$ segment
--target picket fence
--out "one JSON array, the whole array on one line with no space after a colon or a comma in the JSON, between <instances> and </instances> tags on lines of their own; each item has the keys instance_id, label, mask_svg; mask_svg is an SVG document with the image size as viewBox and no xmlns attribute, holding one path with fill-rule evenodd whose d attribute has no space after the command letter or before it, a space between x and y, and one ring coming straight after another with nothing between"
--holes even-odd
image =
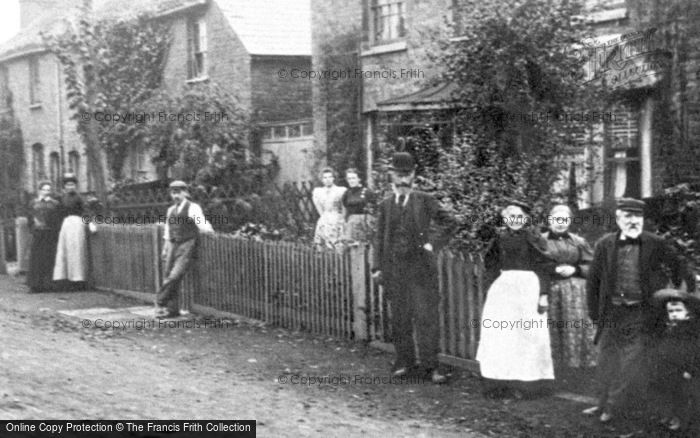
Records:
<instances>
[{"instance_id":1,"label":"picket fence","mask_svg":"<svg viewBox=\"0 0 700 438\"><path fill-rule=\"evenodd\" d=\"M380 348L390 349L391 333L390 325L391 311L383 295L383 290L370 280L370 248L354 247L339 251L323 251L293 243L246 240L219 233L202 235L193 269L186 275L181 292L181 308L201 314L249 319L288 329L320 334L342 339L366 341ZM161 279L160 254L162 247L162 229L156 225L142 226L113 226L101 225L90 240L92 281L96 288L113 291L152 301ZM481 258L444 251L438 255L439 283L441 297L439 311L441 361L458 366L473 368L479 336L479 319L484 295L483 262Z\"/></svg>"}]
</instances>

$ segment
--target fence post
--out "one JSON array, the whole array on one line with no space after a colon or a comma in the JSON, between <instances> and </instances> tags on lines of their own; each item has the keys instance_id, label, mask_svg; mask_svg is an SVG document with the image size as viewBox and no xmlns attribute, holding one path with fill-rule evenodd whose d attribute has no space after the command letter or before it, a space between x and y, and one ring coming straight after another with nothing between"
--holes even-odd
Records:
<instances>
[{"instance_id":1,"label":"fence post","mask_svg":"<svg viewBox=\"0 0 700 438\"><path fill-rule=\"evenodd\" d=\"M151 235L152 241L152 257L154 265L154 291L156 295L160 287L161 281L160 268L161 262L160 239L159 226L155 225L157 226L152 227L152 231ZM154 299L155 301L155 294Z\"/></svg>"},{"instance_id":2,"label":"fence post","mask_svg":"<svg viewBox=\"0 0 700 438\"><path fill-rule=\"evenodd\" d=\"M5 237L4 221L0 221L0 274L3 275L7 274L6 258Z\"/></svg>"},{"instance_id":3,"label":"fence post","mask_svg":"<svg viewBox=\"0 0 700 438\"><path fill-rule=\"evenodd\" d=\"M367 326L366 303L367 292L366 288L368 271L366 258L368 253L363 245L355 247L351 247L349 252L352 283L353 299L353 330L356 340L367 340Z\"/></svg>"},{"instance_id":4,"label":"fence post","mask_svg":"<svg viewBox=\"0 0 700 438\"><path fill-rule=\"evenodd\" d=\"M31 242L31 235L29 231L28 217L18 217L15 219L16 233L16 241L17 255L18 271L21 273L28 271L29 259L29 254Z\"/></svg>"}]
</instances>

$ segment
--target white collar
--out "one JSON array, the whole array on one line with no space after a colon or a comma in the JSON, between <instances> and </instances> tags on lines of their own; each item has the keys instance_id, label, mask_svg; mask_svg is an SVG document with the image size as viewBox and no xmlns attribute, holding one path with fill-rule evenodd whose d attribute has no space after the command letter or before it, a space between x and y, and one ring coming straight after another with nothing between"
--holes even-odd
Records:
<instances>
[{"instance_id":1,"label":"white collar","mask_svg":"<svg viewBox=\"0 0 700 438\"><path fill-rule=\"evenodd\" d=\"M406 207L407 204L410 196L411 195L411 191L409 191L405 196L405 198L402 206L405 207ZM395 203L398 204L399 202L399 198L401 195L397 192L399 191L394 190L395 198Z\"/></svg>"}]
</instances>

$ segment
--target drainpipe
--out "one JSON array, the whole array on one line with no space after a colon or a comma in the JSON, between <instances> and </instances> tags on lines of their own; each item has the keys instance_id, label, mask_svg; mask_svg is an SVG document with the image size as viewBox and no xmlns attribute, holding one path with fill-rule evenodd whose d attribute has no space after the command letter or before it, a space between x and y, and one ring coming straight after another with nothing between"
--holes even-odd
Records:
<instances>
[{"instance_id":1,"label":"drainpipe","mask_svg":"<svg viewBox=\"0 0 700 438\"><path fill-rule=\"evenodd\" d=\"M63 118L63 110L62 105L63 101L62 94L62 77L60 61L56 60L56 69L57 91L57 112L58 139L60 160L59 173L59 177L64 174L65 164L64 139ZM81 178L77 174L76 177Z\"/></svg>"}]
</instances>

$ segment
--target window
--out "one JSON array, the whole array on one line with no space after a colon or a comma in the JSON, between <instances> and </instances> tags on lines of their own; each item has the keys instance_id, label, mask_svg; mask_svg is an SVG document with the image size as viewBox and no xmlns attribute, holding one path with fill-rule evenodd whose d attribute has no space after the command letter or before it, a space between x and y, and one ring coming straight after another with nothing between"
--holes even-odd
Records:
<instances>
[{"instance_id":1,"label":"window","mask_svg":"<svg viewBox=\"0 0 700 438\"><path fill-rule=\"evenodd\" d=\"M75 151L70 151L68 154L69 167L69 171L75 174L77 178L80 178L80 156L79 152Z\"/></svg>"},{"instance_id":2,"label":"window","mask_svg":"<svg viewBox=\"0 0 700 438\"><path fill-rule=\"evenodd\" d=\"M39 58L36 56L29 58L29 82L30 104L34 105L40 103L40 85Z\"/></svg>"},{"instance_id":3,"label":"window","mask_svg":"<svg viewBox=\"0 0 700 438\"><path fill-rule=\"evenodd\" d=\"M309 136L313 135L313 127L312 123L305 123L303 124L302 125L302 136Z\"/></svg>"},{"instance_id":4,"label":"window","mask_svg":"<svg viewBox=\"0 0 700 438\"><path fill-rule=\"evenodd\" d=\"M637 198L641 196L641 177L639 147L639 111L632 111L628 108L619 107L611 112L614 116L608 126L608 132L611 142L611 146L607 154L608 193L612 198L629 197Z\"/></svg>"},{"instance_id":5,"label":"window","mask_svg":"<svg viewBox=\"0 0 700 438\"><path fill-rule=\"evenodd\" d=\"M188 79L195 79L207 77L207 61L206 56L207 48L206 27L205 22L201 19L188 21L187 27L188 49Z\"/></svg>"},{"instance_id":6,"label":"window","mask_svg":"<svg viewBox=\"0 0 700 438\"><path fill-rule=\"evenodd\" d=\"M137 171L141 173L146 171L146 167L147 157L146 151L144 147L137 147L136 150L136 167Z\"/></svg>"},{"instance_id":7,"label":"window","mask_svg":"<svg viewBox=\"0 0 700 438\"><path fill-rule=\"evenodd\" d=\"M5 111L10 109L10 103L9 78L9 74L6 66L2 65L4 66L0 66L0 112Z\"/></svg>"},{"instance_id":8,"label":"window","mask_svg":"<svg viewBox=\"0 0 700 438\"><path fill-rule=\"evenodd\" d=\"M56 152L52 152L49 157L49 179L54 187L60 187L60 163L59 154Z\"/></svg>"},{"instance_id":9,"label":"window","mask_svg":"<svg viewBox=\"0 0 700 438\"><path fill-rule=\"evenodd\" d=\"M405 36L405 6L403 1L389 0L372 0L372 10L373 40L374 44L380 44L393 41L401 38Z\"/></svg>"},{"instance_id":10,"label":"window","mask_svg":"<svg viewBox=\"0 0 700 438\"><path fill-rule=\"evenodd\" d=\"M311 122L304 121L268 126L264 126L261 131L262 133L262 140L267 141L284 140L313 135L313 127Z\"/></svg>"},{"instance_id":11,"label":"window","mask_svg":"<svg viewBox=\"0 0 700 438\"><path fill-rule=\"evenodd\" d=\"M288 137L300 137L301 135L301 125L295 125L289 125L287 131Z\"/></svg>"},{"instance_id":12,"label":"window","mask_svg":"<svg viewBox=\"0 0 700 438\"><path fill-rule=\"evenodd\" d=\"M46 178L45 174L43 145L37 143L32 146L32 176L34 188L35 190L38 189L38 183L42 180Z\"/></svg>"},{"instance_id":13,"label":"window","mask_svg":"<svg viewBox=\"0 0 700 438\"><path fill-rule=\"evenodd\" d=\"M285 138L286 136L286 126L277 126L273 127L273 138Z\"/></svg>"}]
</instances>

